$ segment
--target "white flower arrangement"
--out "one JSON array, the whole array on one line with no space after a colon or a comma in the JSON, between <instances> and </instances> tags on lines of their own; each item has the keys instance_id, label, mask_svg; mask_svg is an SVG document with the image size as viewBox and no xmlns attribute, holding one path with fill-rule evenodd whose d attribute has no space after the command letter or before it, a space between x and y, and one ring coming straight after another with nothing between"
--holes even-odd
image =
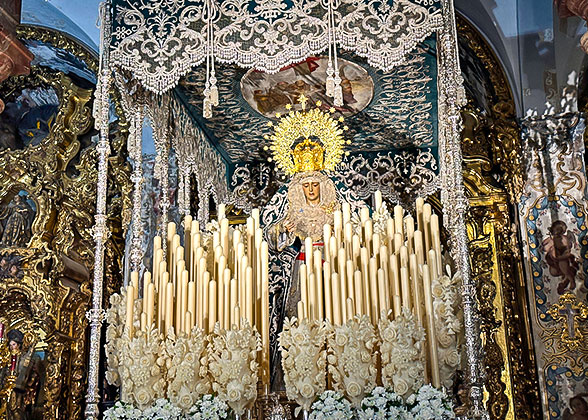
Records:
<instances>
[{"instance_id":1,"label":"white flower arrangement","mask_svg":"<svg viewBox=\"0 0 588 420\"><path fill-rule=\"evenodd\" d=\"M461 277L458 272L452 276L449 267L447 267L447 274L433 280L432 287L433 304L435 315L435 326L437 339L440 374L442 387L450 388L453 384L454 375L461 363L461 348L463 340L463 322L461 310L461 302L459 290L461 283Z\"/></svg>"},{"instance_id":2,"label":"white flower arrangement","mask_svg":"<svg viewBox=\"0 0 588 420\"><path fill-rule=\"evenodd\" d=\"M325 391L326 383L325 371L326 363L326 352L324 348L326 336L325 325L316 320L311 322L305 319L297 323L296 318L290 319L286 318L279 339L287 398L296 402L302 409L309 411L312 403L317 395L321 394Z\"/></svg>"},{"instance_id":3,"label":"white flower arrangement","mask_svg":"<svg viewBox=\"0 0 588 420\"><path fill-rule=\"evenodd\" d=\"M116 386L121 386L121 379L119 374L120 360L121 356L120 351L121 344L119 339L123 336L126 314L126 288L122 288L120 293L115 293L111 295L109 301L110 305L106 313L107 328L106 329L106 340L105 349L108 367L106 373L106 379L109 384Z\"/></svg>"},{"instance_id":4,"label":"white flower arrangement","mask_svg":"<svg viewBox=\"0 0 588 420\"><path fill-rule=\"evenodd\" d=\"M209 392L210 388L210 382L207 374L205 349L205 340L202 329L194 326L190 336L183 334L176 336L173 334L168 334L165 344L169 356L166 361L167 367L167 376L168 380L167 393L168 397L171 402L185 411L194 405L199 399L203 395Z\"/></svg>"},{"instance_id":5,"label":"white flower arrangement","mask_svg":"<svg viewBox=\"0 0 588 420\"><path fill-rule=\"evenodd\" d=\"M155 400L165 397L166 389L165 367L167 356L161 336L157 330L148 329L146 333L138 329L133 339L129 339L126 333L120 340L121 347L119 351L121 356L119 370L121 381L121 401L133 403L140 409L144 409L152 405Z\"/></svg>"},{"instance_id":6,"label":"white flower arrangement","mask_svg":"<svg viewBox=\"0 0 588 420\"><path fill-rule=\"evenodd\" d=\"M236 414L241 415L245 412L245 409L253 404L257 396L257 378L258 373L257 352L261 350L261 338L258 332L250 326L244 318L240 329L223 330L216 324L214 332L209 335L208 354L208 369L212 377L212 390L217 393L220 399L226 402Z\"/></svg>"},{"instance_id":7,"label":"white flower arrangement","mask_svg":"<svg viewBox=\"0 0 588 420\"><path fill-rule=\"evenodd\" d=\"M333 380L333 386L335 390L342 393L351 401L354 406L358 406L366 393L370 392L376 385L376 374L377 356L376 347L377 339L374 328L367 315L353 317L343 325L334 327L327 340L329 353L328 358L329 365L328 370Z\"/></svg>"},{"instance_id":8,"label":"white flower arrangement","mask_svg":"<svg viewBox=\"0 0 588 420\"><path fill-rule=\"evenodd\" d=\"M425 337L424 328L419 325L411 311L403 306L401 314L392 321L387 317L381 317L379 321L379 331L381 342L380 348L381 356L381 373L383 385L392 389L401 396L406 397L416 391L423 385L425 365L423 349Z\"/></svg>"},{"instance_id":9,"label":"white flower arrangement","mask_svg":"<svg viewBox=\"0 0 588 420\"><path fill-rule=\"evenodd\" d=\"M156 400L154 404L150 407L144 410L143 413L142 420L181 420L183 417L182 410L174 405L167 399L161 398Z\"/></svg>"},{"instance_id":10,"label":"white flower arrangement","mask_svg":"<svg viewBox=\"0 0 588 420\"><path fill-rule=\"evenodd\" d=\"M361 406L356 410L357 420L409 420L408 412L402 397L392 391L382 387L377 387L361 401Z\"/></svg>"},{"instance_id":11,"label":"white flower arrangement","mask_svg":"<svg viewBox=\"0 0 588 420\"><path fill-rule=\"evenodd\" d=\"M335 391L327 390L320 395L317 401L312 404L309 420L348 420L353 418L353 413L351 403L343 397L343 395Z\"/></svg>"},{"instance_id":12,"label":"white flower arrangement","mask_svg":"<svg viewBox=\"0 0 588 420\"><path fill-rule=\"evenodd\" d=\"M133 405L118 401L111 407L104 412L104 420L137 420L142 419L143 414L142 411L136 408Z\"/></svg>"},{"instance_id":13,"label":"white flower arrangement","mask_svg":"<svg viewBox=\"0 0 588 420\"><path fill-rule=\"evenodd\" d=\"M228 418L228 407L226 403L217 397L210 394L206 394L192 407L188 411L185 417L188 420L224 420Z\"/></svg>"},{"instance_id":14,"label":"white flower arrangement","mask_svg":"<svg viewBox=\"0 0 588 420\"><path fill-rule=\"evenodd\" d=\"M455 414L453 411L453 405L451 400L445 392L435 388L430 385L426 384L419 389L416 393L408 397L406 401L409 413L409 418L416 420L446 420L455 419Z\"/></svg>"}]
</instances>

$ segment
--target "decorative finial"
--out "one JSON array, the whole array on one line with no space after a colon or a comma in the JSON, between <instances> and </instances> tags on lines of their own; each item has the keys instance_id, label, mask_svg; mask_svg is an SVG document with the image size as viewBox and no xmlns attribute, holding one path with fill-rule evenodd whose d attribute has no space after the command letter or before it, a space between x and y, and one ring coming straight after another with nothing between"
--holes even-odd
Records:
<instances>
[{"instance_id":1,"label":"decorative finial","mask_svg":"<svg viewBox=\"0 0 588 420\"><path fill-rule=\"evenodd\" d=\"M298 102L301 104L303 112L304 111L306 110L306 103L308 102L308 98L303 94L301 94L298 98Z\"/></svg>"}]
</instances>

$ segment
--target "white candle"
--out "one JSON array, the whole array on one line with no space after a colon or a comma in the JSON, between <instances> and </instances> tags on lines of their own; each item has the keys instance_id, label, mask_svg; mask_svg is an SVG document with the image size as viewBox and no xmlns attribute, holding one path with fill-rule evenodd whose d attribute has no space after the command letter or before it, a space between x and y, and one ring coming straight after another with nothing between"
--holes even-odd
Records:
<instances>
[{"instance_id":1,"label":"white candle","mask_svg":"<svg viewBox=\"0 0 588 420\"><path fill-rule=\"evenodd\" d=\"M382 194L380 190L377 190L374 195L374 207L376 211L379 210L383 203L383 199Z\"/></svg>"}]
</instances>

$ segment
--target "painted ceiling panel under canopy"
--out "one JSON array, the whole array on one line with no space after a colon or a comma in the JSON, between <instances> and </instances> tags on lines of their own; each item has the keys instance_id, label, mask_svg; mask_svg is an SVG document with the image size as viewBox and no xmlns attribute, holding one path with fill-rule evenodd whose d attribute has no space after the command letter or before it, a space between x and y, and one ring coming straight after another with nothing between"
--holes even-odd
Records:
<instances>
[{"instance_id":1,"label":"painted ceiling panel under canopy","mask_svg":"<svg viewBox=\"0 0 588 420\"><path fill-rule=\"evenodd\" d=\"M325 56L311 57L301 63L289 66L275 75L253 70L246 71L233 65L216 66L220 103L214 109L212 118L202 118L203 95L207 70L202 66L181 79L176 93L196 123L230 166L255 161L266 160L270 154L263 147L269 145L269 141L264 139L264 135L270 135L273 129L267 122L276 120L275 115L288 113L284 105L289 104L295 109L301 109L298 99L303 93L313 104L320 100L322 109L336 108L335 117L343 116L349 129L344 137L351 142L346 148L352 155L361 152L395 152L401 149L421 148L436 151L437 143L436 137L437 127L436 99L437 93L434 39L421 44L408 57L405 64L398 66L387 72L373 69L364 60L351 53L345 53L339 59L343 91L343 106L334 107L332 98L325 95L326 66L329 58Z\"/></svg>"}]
</instances>

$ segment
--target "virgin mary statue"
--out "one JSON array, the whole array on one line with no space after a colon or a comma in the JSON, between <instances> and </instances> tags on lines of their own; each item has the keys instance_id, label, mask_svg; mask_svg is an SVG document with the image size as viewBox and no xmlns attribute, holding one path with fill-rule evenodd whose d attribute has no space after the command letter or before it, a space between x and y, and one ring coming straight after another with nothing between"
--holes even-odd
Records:
<instances>
[{"instance_id":1,"label":"virgin mary statue","mask_svg":"<svg viewBox=\"0 0 588 420\"><path fill-rule=\"evenodd\" d=\"M332 171L341 158L343 141L340 130L330 132L331 137L325 136L325 130L320 129L321 120L325 118L324 125L331 127L336 126L333 119L325 112L315 109L309 112L291 112L276 129L272 147L274 158L280 167L293 176L290 182L279 189L262 211L261 222L264 232L264 239L268 242L270 251L270 356L272 376L272 389L276 391L283 387L277 340L285 317L296 316L297 303L300 299L299 276L298 271L300 264L304 263L306 252L323 251L323 229L326 224L333 225L333 213L341 208L342 203L349 203L352 211L356 212L364 204L332 174L327 173ZM280 138L280 133L285 133L284 138Z\"/></svg>"}]
</instances>

